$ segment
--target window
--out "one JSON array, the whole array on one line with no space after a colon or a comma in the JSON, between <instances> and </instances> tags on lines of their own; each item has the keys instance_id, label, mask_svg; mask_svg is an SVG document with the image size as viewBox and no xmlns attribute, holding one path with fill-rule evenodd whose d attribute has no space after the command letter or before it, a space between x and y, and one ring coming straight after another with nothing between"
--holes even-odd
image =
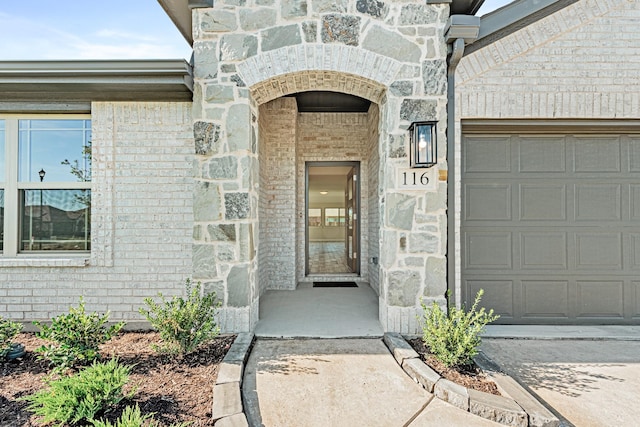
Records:
<instances>
[{"instance_id":1,"label":"window","mask_svg":"<svg viewBox=\"0 0 640 427\"><path fill-rule=\"evenodd\" d=\"M40 117L0 117L0 197L2 236L0 247L4 256L14 256L20 253L50 253L58 251L67 252L85 252L90 250L91 172L91 121L85 118Z\"/></svg>"},{"instance_id":2,"label":"window","mask_svg":"<svg viewBox=\"0 0 640 427\"><path fill-rule=\"evenodd\" d=\"M345 208L325 208L325 227L344 227L345 223Z\"/></svg>"},{"instance_id":3,"label":"window","mask_svg":"<svg viewBox=\"0 0 640 427\"><path fill-rule=\"evenodd\" d=\"M322 222L322 210L317 208L310 208L308 211L308 225L314 227L321 226Z\"/></svg>"}]
</instances>

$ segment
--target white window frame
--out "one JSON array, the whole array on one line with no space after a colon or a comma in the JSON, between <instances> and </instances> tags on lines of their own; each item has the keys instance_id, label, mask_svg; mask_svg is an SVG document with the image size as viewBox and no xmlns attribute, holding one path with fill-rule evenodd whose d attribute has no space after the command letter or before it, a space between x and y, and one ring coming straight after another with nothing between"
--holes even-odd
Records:
<instances>
[{"instance_id":1,"label":"white window frame","mask_svg":"<svg viewBox=\"0 0 640 427\"><path fill-rule=\"evenodd\" d=\"M60 251L34 252L30 251L24 252L19 251L20 244L19 217L19 191L24 190L42 189L42 184L38 182L18 182L19 157L18 153L19 147L19 120L92 120L91 114L0 114L0 120L4 120L5 126L5 172L4 181L0 181L4 190L4 235L3 250L0 256L3 259L28 258L87 258L91 251ZM46 190L91 189L91 181L86 182L47 182Z\"/></svg>"}]
</instances>

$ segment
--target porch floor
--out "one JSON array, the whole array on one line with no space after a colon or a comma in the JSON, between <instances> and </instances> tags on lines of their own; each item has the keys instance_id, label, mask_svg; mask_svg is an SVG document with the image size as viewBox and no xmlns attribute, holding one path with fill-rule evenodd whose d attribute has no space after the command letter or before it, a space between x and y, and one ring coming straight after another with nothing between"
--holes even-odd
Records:
<instances>
[{"instance_id":1,"label":"porch floor","mask_svg":"<svg viewBox=\"0 0 640 427\"><path fill-rule=\"evenodd\" d=\"M378 297L367 283L358 283L358 288L313 288L311 282L299 283L297 290L268 290L260 298L259 320L254 333L258 337L281 338L308 337L323 338L368 337L381 337L383 332L378 316Z\"/></svg>"}]
</instances>

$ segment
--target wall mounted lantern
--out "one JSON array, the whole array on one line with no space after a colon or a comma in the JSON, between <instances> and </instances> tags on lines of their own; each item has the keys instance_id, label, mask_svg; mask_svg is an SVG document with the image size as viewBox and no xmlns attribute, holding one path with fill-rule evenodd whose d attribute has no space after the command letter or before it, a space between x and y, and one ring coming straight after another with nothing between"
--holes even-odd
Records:
<instances>
[{"instance_id":1,"label":"wall mounted lantern","mask_svg":"<svg viewBox=\"0 0 640 427\"><path fill-rule=\"evenodd\" d=\"M436 122L424 121L422 122L413 122L409 128L410 138L410 168L426 168L434 166L437 162L436 137Z\"/></svg>"},{"instance_id":2,"label":"wall mounted lantern","mask_svg":"<svg viewBox=\"0 0 640 427\"><path fill-rule=\"evenodd\" d=\"M45 178L46 171L43 169L41 169L38 173L40 180L40 182L43 182L44 176Z\"/></svg>"}]
</instances>

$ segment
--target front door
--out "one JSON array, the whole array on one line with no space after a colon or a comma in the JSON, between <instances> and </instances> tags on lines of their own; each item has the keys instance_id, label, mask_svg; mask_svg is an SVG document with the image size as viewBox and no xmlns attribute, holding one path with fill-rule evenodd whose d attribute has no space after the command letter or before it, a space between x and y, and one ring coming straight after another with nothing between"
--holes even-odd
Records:
<instances>
[{"instance_id":1,"label":"front door","mask_svg":"<svg viewBox=\"0 0 640 427\"><path fill-rule=\"evenodd\" d=\"M345 254L348 265L352 272L359 272L359 244L358 235L359 213L357 191L358 176L353 166L347 175L347 180L345 192L345 204L346 208L345 227L346 236L345 247Z\"/></svg>"},{"instance_id":2,"label":"front door","mask_svg":"<svg viewBox=\"0 0 640 427\"><path fill-rule=\"evenodd\" d=\"M339 274L360 274L359 249L359 182L358 178L359 162L311 162L307 164L306 203L306 275Z\"/></svg>"}]
</instances>

